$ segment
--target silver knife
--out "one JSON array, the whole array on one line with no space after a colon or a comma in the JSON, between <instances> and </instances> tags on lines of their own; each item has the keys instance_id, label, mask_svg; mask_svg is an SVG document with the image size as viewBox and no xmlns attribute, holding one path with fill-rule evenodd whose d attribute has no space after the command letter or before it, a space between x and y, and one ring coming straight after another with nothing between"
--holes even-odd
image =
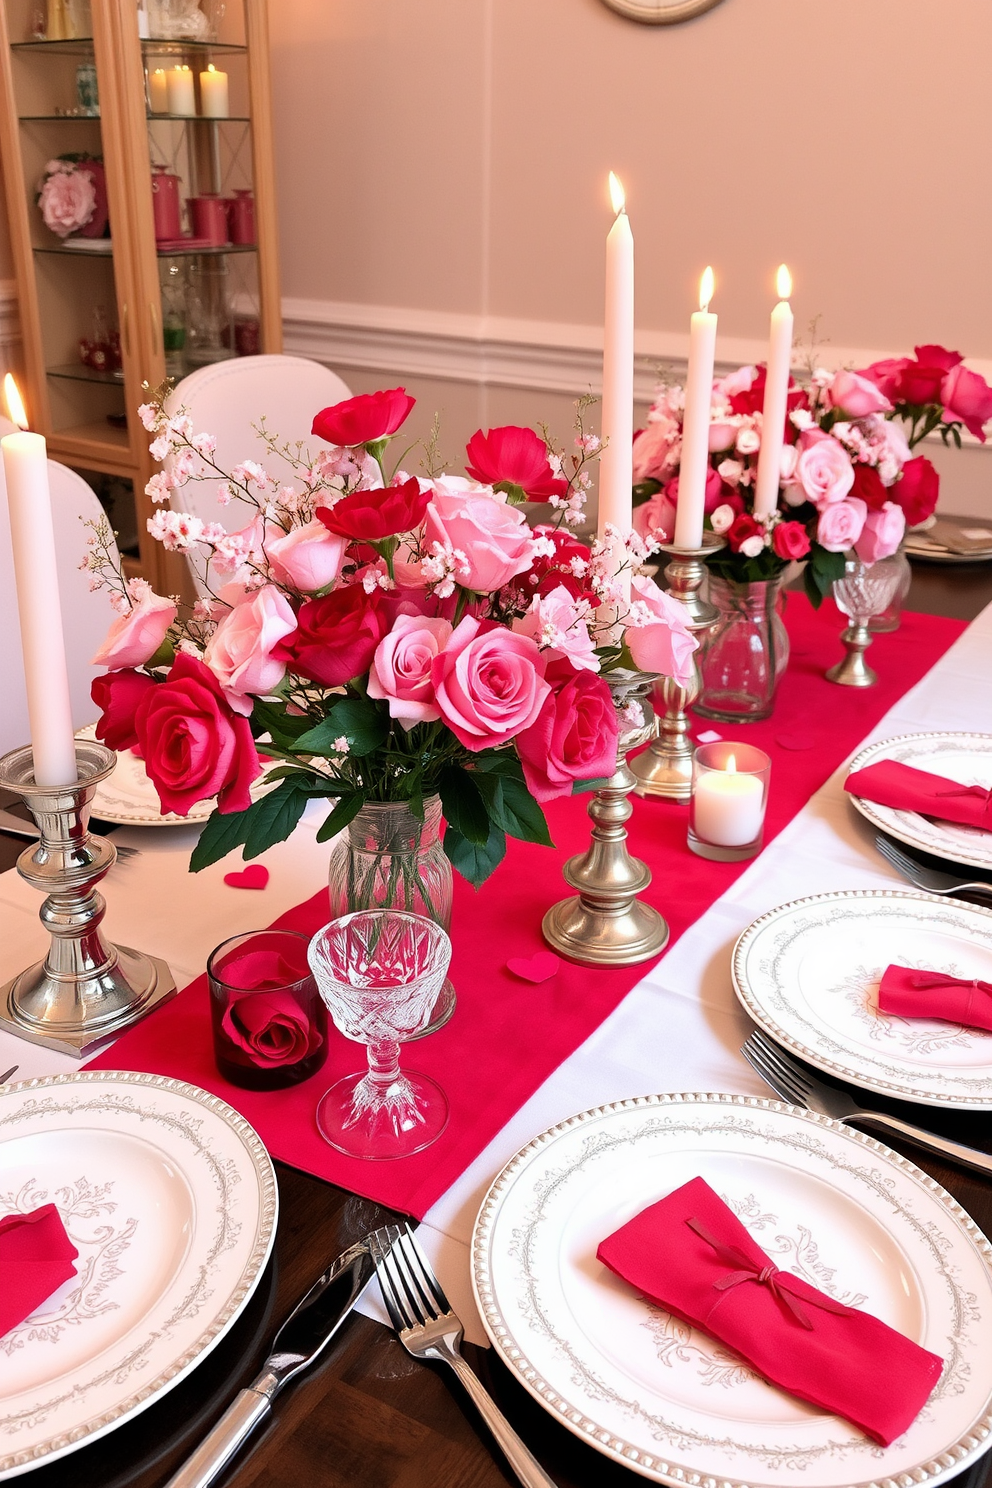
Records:
<instances>
[{"instance_id":1,"label":"silver knife","mask_svg":"<svg viewBox=\"0 0 992 1488\"><path fill-rule=\"evenodd\" d=\"M291 1379L313 1364L325 1350L375 1273L366 1238L344 1251L303 1296L276 1335L272 1350L258 1375L247 1388L243 1388L203 1442L167 1484L165 1488L206 1488L219 1474L254 1428L270 1414L273 1399Z\"/></svg>"}]
</instances>

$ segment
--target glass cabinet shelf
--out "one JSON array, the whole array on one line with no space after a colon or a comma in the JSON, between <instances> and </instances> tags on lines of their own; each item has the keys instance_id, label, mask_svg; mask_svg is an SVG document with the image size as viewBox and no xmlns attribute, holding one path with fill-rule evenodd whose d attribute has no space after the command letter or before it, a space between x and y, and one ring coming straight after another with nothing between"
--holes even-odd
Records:
<instances>
[{"instance_id":1,"label":"glass cabinet shelf","mask_svg":"<svg viewBox=\"0 0 992 1488\"><path fill-rule=\"evenodd\" d=\"M154 38L141 40L143 56L177 55L189 53L205 56L212 52L231 54L245 54L248 48L243 44L175 38ZM80 37L71 39L47 40L34 39L11 43L11 51L30 52L60 56L91 56L93 52L93 37Z\"/></svg>"},{"instance_id":2,"label":"glass cabinet shelf","mask_svg":"<svg viewBox=\"0 0 992 1488\"><path fill-rule=\"evenodd\" d=\"M164 258L193 255L200 256L219 256L233 254L257 253L257 244L228 244L212 246L172 247L157 250L157 257ZM111 256L110 240L96 240L107 242L109 248L98 250L69 248L63 245L37 246L33 248L33 253L61 255L86 260L106 258Z\"/></svg>"},{"instance_id":3,"label":"glass cabinet shelf","mask_svg":"<svg viewBox=\"0 0 992 1488\"><path fill-rule=\"evenodd\" d=\"M149 122L209 123L214 124L235 123L244 124L252 122L249 115L228 115L217 117L202 115L178 115L148 112L145 116ZM20 123L41 122L76 123L82 122L100 123L100 116L77 113L65 113L61 114L41 114L19 115Z\"/></svg>"},{"instance_id":4,"label":"glass cabinet shelf","mask_svg":"<svg viewBox=\"0 0 992 1488\"><path fill-rule=\"evenodd\" d=\"M51 377L123 387L123 371L115 372L108 370L101 370L90 367L80 362L48 367L45 374Z\"/></svg>"}]
</instances>

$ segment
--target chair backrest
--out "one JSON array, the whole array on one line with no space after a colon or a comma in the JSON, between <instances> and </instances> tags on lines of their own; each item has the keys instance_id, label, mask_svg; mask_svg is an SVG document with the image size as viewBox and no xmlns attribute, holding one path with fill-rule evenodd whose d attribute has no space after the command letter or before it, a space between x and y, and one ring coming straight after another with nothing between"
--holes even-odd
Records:
<instances>
[{"instance_id":1,"label":"chair backrest","mask_svg":"<svg viewBox=\"0 0 992 1488\"><path fill-rule=\"evenodd\" d=\"M90 663L115 616L105 591L90 591L88 574L78 567L87 550L84 520L98 520L104 512L93 490L79 474L50 459L48 466L55 532L59 587L74 723L77 728L94 721L98 713L90 697L90 685L97 671ZM0 658L0 754L30 741L4 473L0 460L0 633L3 639Z\"/></svg>"}]
</instances>

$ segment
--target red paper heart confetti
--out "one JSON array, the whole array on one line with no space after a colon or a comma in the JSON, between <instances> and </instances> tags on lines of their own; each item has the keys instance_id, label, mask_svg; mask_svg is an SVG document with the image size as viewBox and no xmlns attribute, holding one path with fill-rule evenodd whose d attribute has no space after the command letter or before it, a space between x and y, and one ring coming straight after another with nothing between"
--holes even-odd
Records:
<instances>
[{"instance_id":1,"label":"red paper heart confetti","mask_svg":"<svg viewBox=\"0 0 992 1488\"><path fill-rule=\"evenodd\" d=\"M540 951L529 957L520 957L510 958L507 963L507 969L516 977L536 984L547 980L556 974L560 966L560 959L550 952Z\"/></svg>"},{"instance_id":2,"label":"red paper heart confetti","mask_svg":"<svg viewBox=\"0 0 992 1488\"><path fill-rule=\"evenodd\" d=\"M224 883L234 888L260 890L265 888L269 880L269 871L263 864L251 864L240 871L236 871L225 874Z\"/></svg>"}]
</instances>

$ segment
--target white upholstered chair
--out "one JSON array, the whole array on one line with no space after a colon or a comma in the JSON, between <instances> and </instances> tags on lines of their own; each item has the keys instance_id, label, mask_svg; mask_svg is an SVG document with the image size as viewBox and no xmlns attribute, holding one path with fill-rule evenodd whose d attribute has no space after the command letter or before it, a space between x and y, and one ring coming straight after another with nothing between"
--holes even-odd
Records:
<instances>
[{"instance_id":1,"label":"white upholstered chair","mask_svg":"<svg viewBox=\"0 0 992 1488\"><path fill-rule=\"evenodd\" d=\"M72 702L73 724L78 727L94 721L98 713L90 697L90 685L97 671L90 663L115 616L105 591L90 591L88 574L77 567L86 551L85 520L98 520L104 512L93 490L79 474L50 459L48 466L55 532L60 598ZM0 461L0 691L4 701L0 714L0 754L29 742L30 735L26 701L7 506L6 486Z\"/></svg>"}]
</instances>

